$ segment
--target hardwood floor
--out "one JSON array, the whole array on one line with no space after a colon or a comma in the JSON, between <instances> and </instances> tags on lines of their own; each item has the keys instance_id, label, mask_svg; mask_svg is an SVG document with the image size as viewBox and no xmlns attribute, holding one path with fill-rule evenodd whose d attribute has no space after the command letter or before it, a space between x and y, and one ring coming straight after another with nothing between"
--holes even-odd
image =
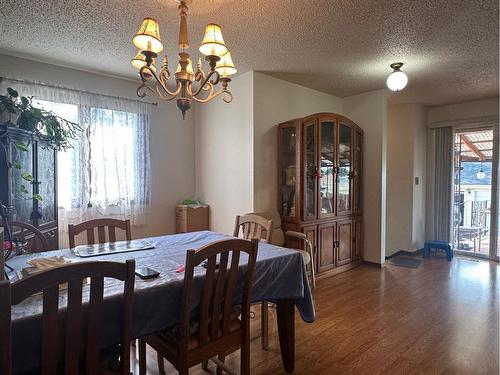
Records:
<instances>
[{"instance_id":1,"label":"hardwood floor","mask_svg":"<svg viewBox=\"0 0 500 375\"><path fill-rule=\"evenodd\" d=\"M388 265L381 269L365 265L331 278L320 280L314 293L318 320L312 324L305 324L297 313L296 332L296 374L499 374L499 301L500 281L497 275L498 263L457 257L450 263L441 257L433 256L416 269L405 268ZM259 316L253 321L251 357L252 374L285 374L281 362L274 310L270 308L270 350L264 351L260 348L259 330ZM148 374L157 374L156 354L148 349ZM227 361L234 370L239 370L239 353L234 353ZM210 372L205 372L199 365L191 369L191 374L215 373L214 365L210 363ZM175 370L166 362L166 374L176 374Z\"/></svg>"}]
</instances>

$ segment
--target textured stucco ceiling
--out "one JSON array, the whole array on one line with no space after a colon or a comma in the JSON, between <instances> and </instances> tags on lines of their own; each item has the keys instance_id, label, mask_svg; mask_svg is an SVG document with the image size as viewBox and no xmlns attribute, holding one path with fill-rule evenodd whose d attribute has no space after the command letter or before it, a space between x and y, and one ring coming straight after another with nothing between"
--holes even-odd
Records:
<instances>
[{"instance_id":1,"label":"textured stucco ceiling","mask_svg":"<svg viewBox=\"0 0 500 375\"><path fill-rule=\"evenodd\" d=\"M474 0L464 1L442 0L329 0L306 1L262 0L193 0L188 19L192 55L198 56L197 48L201 40L204 26L209 21L223 24L223 34L240 72L255 70L341 97L384 88L390 62L401 61L405 63L403 70L409 75L409 83L405 91L392 96L392 100L399 102L419 102L428 106L498 95L498 0ZM128 62L135 52L130 41L144 16L152 16L160 21L161 33L170 61L175 61L178 21L175 0L67 0L63 1L1 0L0 5L0 52L82 69L133 78L136 73Z\"/></svg>"}]
</instances>

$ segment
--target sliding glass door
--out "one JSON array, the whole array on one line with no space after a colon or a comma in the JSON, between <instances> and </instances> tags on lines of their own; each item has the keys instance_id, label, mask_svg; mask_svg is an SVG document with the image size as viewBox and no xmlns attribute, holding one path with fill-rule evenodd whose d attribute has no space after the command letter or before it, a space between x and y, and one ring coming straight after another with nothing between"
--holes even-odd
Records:
<instances>
[{"instance_id":1,"label":"sliding glass door","mask_svg":"<svg viewBox=\"0 0 500 375\"><path fill-rule=\"evenodd\" d=\"M494 259L497 255L498 236L497 197L499 193L497 187L497 175L498 164L496 160L497 156L497 141L496 128L491 127L487 128L464 130L455 130L453 177L452 241L455 251L461 252L468 255Z\"/></svg>"}]
</instances>

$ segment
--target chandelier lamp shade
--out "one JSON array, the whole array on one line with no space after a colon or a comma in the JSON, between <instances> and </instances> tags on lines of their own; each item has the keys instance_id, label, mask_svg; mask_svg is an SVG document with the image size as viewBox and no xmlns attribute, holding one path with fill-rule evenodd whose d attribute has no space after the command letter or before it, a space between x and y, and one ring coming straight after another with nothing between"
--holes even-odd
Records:
<instances>
[{"instance_id":1,"label":"chandelier lamp shade","mask_svg":"<svg viewBox=\"0 0 500 375\"><path fill-rule=\"evenodd\" d=\"M156 60L158 56L164 49L160 36L159 24L155 19L148 17L143 20L137 33L133 38L132 43L139 50L130 63L138 70L142 82L137 91L138 97L144 97L150 93L166 101L176 99L177 105L181 111L184 119L186 112L190 109L192 102L206 103L222 94L225 103L230 103L233 98L232 94L228 89L228 85L231 80L229 76L237 72L229 50L224 41L220 24L210 23L206 26L204 36L198 51L205 56L209 69L205 73L201 57L194 70L191 57L187 51L189 47L187 24L188 0L177 0L180 20L178 43L179 55L178 64L174 74L171 74L166 53L159 70L156 65Z\"/></svg>"},{"instance_id":2,"label":"chandelier lamp shade","mask_svg":"<svg viewBox=\"0 0 500 375\"><path fill-rule=\"evenodd\" d=\"M406 74L400 70L404 63L394 63L389 66L394 70L388 77L386 83L388 88L393 91L399 91L403 90L406 86L408 82L408 78Z\"/></svg>"}]
</instances>

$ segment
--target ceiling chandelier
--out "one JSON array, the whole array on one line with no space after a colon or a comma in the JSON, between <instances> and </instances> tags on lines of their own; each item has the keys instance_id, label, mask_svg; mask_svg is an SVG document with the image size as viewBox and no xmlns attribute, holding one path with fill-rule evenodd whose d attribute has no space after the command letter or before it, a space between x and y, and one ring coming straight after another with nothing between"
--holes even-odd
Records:
<instances>
[{"instance_id":1,"label":"ceiling chandelier","mask_svg":"<svg viewBox=\"0 0 500 375\"><path fill-rule=\"evenodd\" d=\"M191 57L186 51L189 47L187 24L187 0L175 0L179 3L178 7L180 19L178 46L180 50L178 66L173 76L169 69L166 54L159 70L157 70L156 59L163 49L163 45L160 38L159 25L154 18L144 18L137 34L133 37L132 42L140 50L131 61L132 65L139 70L142 83L137 90L137 95L144 98L149 91L166 102L176 98L177 106L181 110L184 120L186 111L190 109L192 102L206 103L223 93L223 101L229 104L232 100L232 94L228 89L228 85L231 80L229 76L237 72L228 49L223 40L220 26L214 23L209 23L206 27L204 37L199 49L209 64L210 68L207 73L204 72L201 57L199 59L194 73ZM168 88L168 82L172 77L174 86L173 90ZM221 88L218 92L216 88L220 82Z\"/></svg>"}]
</instances>

